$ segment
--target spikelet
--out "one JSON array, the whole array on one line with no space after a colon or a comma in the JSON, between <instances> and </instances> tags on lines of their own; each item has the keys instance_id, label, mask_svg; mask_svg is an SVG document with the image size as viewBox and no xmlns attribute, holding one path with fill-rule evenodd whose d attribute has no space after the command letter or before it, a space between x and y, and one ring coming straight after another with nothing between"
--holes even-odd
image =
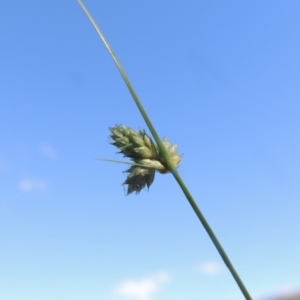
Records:
<instances>
[{"instance_id":1,"label":"spikelet","mask_svg":"<svg viewBox=\"0 0 300 300\"><path fill-rule=\"evenodd\" d=\"M154 180L156 170L163 174L170 172L168 169L163 157L158 148L153 142L151 138L143 131L136 132L136 131L123 125L119 125L113 128L109 128L111 132L110 136L113 141L111 144L117 147L124 156L129 158L133 161L133 165L127 170L125 172L129 173L123 185L128 185L127 192L127 196L133 192L137 194L145 187L149 188ZM162 141L166 149L176 168L180 165L182 155L177 154L177 144L171 145L165 137Z\"/></svg>"},{"instance_id":2,"label":"spikelet","mask_svg":"<svg viewBox=\"0 0 300 300\"><path fill-rule=\"evenodd\" d=\"M152 183L153 183L155 175L155 169L144 168L142 167L136 166L132 166L131 168L126 171L126 172L130 173L129 174L123 185L127 184L128 186L127 191L127 195L128 195L133 192L136 192L137 195L146 185L149 188Z\"/></svg>"},{"instance_id":3,"label":"spikelet","mask_svg":"<svg viewBox=\"0 0 300 300\"><path fill-rule=\"evenodd\" d=\"M124 157L127 157L135 159L147 158L152 159L157 159L158 157L157 149L151 138L143 131L136 132L130 128L128 128L122 125L113 128L109 128L112 133L110 137L115 141L111 144L119 148L120 152L124 154Z\"/></svg>"},{"instance_id":4,"label":"spikelet","mask_svg":"<svg viewBox=\"0 0 300 300\"><path fill-rule=\"evenodd\" d=\"M181 163L182 154L178 154L177 151L177 149L178 145L176 144L173 145L169 143L169 141L165 137L162 141L175 167L178 168ZM165 174L170 172L166 167L165 170L158 170L161 174ZM165 165L165 163L164 159L160 154L160 159L161 163Z\"/></svg>"}]
</instances>

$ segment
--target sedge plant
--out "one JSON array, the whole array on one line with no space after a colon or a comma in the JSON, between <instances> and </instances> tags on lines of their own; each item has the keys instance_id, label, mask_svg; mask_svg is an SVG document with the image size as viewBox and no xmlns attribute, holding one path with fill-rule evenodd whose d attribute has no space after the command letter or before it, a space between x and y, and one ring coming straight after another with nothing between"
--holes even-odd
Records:
<instances>
[{"instance_id":1,"label":"sedge plant","mask_svg":"<svg viewBox=\"0 0 300 300\"><path fill-rule=\"evenodd\" d=\"M82 9L94 27L105 46L109 52L117 67L123 79L150 131L156 143L143 131L137 132L130 128L120 125L110 129L111 133L112 144L117 147L124 156L130 158L133 162L122 162L131 166L127 171L129 174L124 183L128 185L127 194L134 192L138 193L146 186L149 188L154 179L155 172L158 171L163 174L171 172L181 188L187 199L220 255L223 261L229 270L246 300L252 300L252 299L243 282L235 269L226 253L192 196L178 172L177 168L181 162L181 155L177 153L177 145L170 144L166 139L161 140L136 93L112 48L97 24L86 7L81 0L77 0ZM114 160L100 159L112 162L120 162Z\"/></svg>"}]
</instances>

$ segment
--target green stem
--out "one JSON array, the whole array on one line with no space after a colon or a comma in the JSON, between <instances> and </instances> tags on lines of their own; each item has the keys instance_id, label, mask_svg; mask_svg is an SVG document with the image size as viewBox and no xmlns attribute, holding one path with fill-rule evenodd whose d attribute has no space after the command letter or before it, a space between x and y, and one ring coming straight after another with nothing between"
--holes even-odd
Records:
<instances>
[{"instance_id":1,"label":"green stem","mask_svg":"<svg viewBox=\"0 0 300 300\"><path fill-rule=\"evenodd\" d=\"M211 239L225 264L228 268L244 296L246 300L252 300L252 299L243 282L239 276L222 246L202 213L189 191L179 174L177 170L174 171L172 173L178 183L193 209L196 214L201 222L207 233Z\"/></svg>"},{"instance_id":2,"label":"green stem","mask_svg":"<svg viewBox=\"0 0 300 300\"><path fill-rule=\"evenodd\" d=\"M83 10L94 27L104 44L107 49L111 55L129 90L136 104L146 123L152 135L156 141L158 146L162 153L164 158L166 158L166 163L169 170L171 171L176 169L172 161L169 156L169 154L165 148L156 131L149 118L138 97L125 72L122 66L116 56L112 48L102 32L97 24L81 0L77 0Z\"/></svg>"},{"instance_id":3,"label":"green stem","mask_svg":"<svg viewBox=\"0 0 300 300\"><path fill-rule=\"evenodd\" d=\"M96 160L100 160L102 161L118 163L122 164L126 164L134 166L137 166L149 169L161 170L165 170L163 166L160 167L162 168L157 167L140 164L131 162L127 162L115 160L99 158L96 158Z\"/></svg>"},{"instance_id":4,"label":"green stem","mask_svg":"<svg viewBox=\"0 0 300 300\"><path fill-rule=\"evenodd\" d=\"M108 42L97 24L81 0L77 0L79 4L85 13L97 32L104 44L107 49L111 55L136 104L146 123L158 146L164 158L168 168L172 173L199 219L223 260L225 264L228 268L240 289L244 296L248 300L252 300L252 299L246 288L232 264L226 253L203 215L189 191L185 185L173 163L167 151L159 137L139 99L124 70L116 56L112 48Z\"/></svg>"}]
</instances>

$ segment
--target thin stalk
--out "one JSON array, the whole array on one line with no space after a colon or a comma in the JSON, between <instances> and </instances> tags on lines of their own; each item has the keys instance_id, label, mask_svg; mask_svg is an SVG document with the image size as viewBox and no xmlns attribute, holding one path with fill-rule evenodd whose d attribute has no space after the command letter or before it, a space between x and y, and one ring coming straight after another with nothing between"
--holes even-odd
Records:
<instances>
[{"instance_id":1,"label":"thin stalk","mask_svg":"<svg viewBox=\"0 0 300 300\"><path fill-rule=\"evenodd\" d=\"M127 162L116 160L107 159L101 158L96 158L96 160L99 160L108 162L112 162L117 163L130 165L135 166L137 166L149 169L161 170L164 167L160 168L152 166L144 166L146 165L131 162Z\"/></svg>"},{"instance_id":2,"label":"thin stalk","mask_svg":"<svg viewBox=\"0 0 300 300\"><path fill-rule=\"evenodd\" d=\"M231 262L225 251L214 233L212 229L199 208L196 203L185 184L179 174L177 170L173 171L172 172L172 173L182 190L199 219L216 248L220 255L223 260L223 261L231 273L240 289L244 296L246 300L252 300L252 299L247 289Z\"/></svg>"},{"instance_id":3,"label":"thin stalk","mask_svg":"<svg viewBox=\"0 0 300 300\"><path fill-rule=\"evenodd\" d=\"M115 54L112 48L102 32L97 24L81 0L77 0L79 4L85 13L97 32L104 44L107 49L111 55L129 90L137 106L147 125L152 135L156 141L158 146L162 153L166 161L167 166L170 171L176 169L165 148L157 133L148 116L137 95L126 74L123 68Z\"/></svg>"},{"instance_id":4,"label":"thin stalk","mask_svg":"<svg viewBox=\"0 0 300 300\"><path fill-rule=\"evenodd\" d=\"M164 158L168 168L171 172L175 178L189 202L216 248L219 253L225 264L228 268L240 289L244 296L246 300L252 300L250 295L246 288L232 264L229 258L218 240L192 196L181 178L160 138L150 120L138 97L125 72L114 52L104 35L95 21L81 0L77 0L79 4L85 13L97 32L104 44L107 49L111 55L136 104L146 123L158 146Z\"/></svg>"}]
</instances>

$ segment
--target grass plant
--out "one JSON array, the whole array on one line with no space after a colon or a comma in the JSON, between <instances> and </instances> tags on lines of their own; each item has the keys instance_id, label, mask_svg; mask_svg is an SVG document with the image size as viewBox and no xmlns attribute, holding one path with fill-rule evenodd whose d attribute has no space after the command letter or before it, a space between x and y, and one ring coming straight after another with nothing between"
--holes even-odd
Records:
<instances>
[{"instance_id":1,"label":"grass plant","mask_svg":"<svg viewBox=\"0 0 300 300\"><path fill-rule=\"evenodd\" d=\"M178 183L190 204L220 255L233 277L245 298L248 300L252 300L252 299L243 282L236 271L230 260L201 211L192 196L178 172L177 168L179 164L177 160L172 157L172 152L166 143L162 140L161 140L136 93L112 48L97 24L81 0L77 0L77 1L94 27L113 59L139 110L145 121L157 145L151 145L152 140L150 138L149 149L143 152L147 155L144 158L141 150L138 156L137 153L129 149L122 149L123 145L118 141L116 136L119 132L116 133L116 128L111 129L112 134L113 144L119 148L124 155L132 159L134 163L126 163L132 165L128 171L130 173L126 180L124 184L128 184L128 189L127 193L135 192L139 193L140 189L146 186L150 186L154 178L154 174L156 170L161 171L163 166L165 172L171 172ZM154 159L160 163L162 163L162 168L160 165L152 166L141 160L146 159ZM130 179L136 175L135 181ZM143 140L143 133L141 133L141 137ZM107 161L118 162L111 160L105 160ZM131 173L133 176L129 177ZM154 150L149 152L150 149Z\"/></svg>"}]
</instances>

